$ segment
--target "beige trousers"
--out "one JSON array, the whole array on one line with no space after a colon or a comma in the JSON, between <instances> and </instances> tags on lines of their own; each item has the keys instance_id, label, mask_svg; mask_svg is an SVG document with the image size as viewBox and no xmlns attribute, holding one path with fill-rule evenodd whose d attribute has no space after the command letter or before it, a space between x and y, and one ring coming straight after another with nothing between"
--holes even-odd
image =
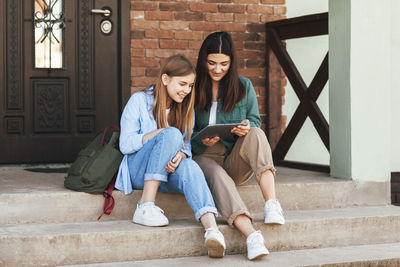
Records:
<instances>
[{"instance_id":1,"label":"beige trousers","mask_svg":"<svg viewBox=\"0 0 400 267\"><path fill-rule=\"evenodd\" d=\"M275 174L275 169L273 163L271 150L265 133L259 128L252 127L247 135L239 138L238 139L231 152L227 157L224 156L227 150L225 146L219 142L213 146L206 149L204 153L193 158L199 165L203 171L214 199L217 208L224 219L231 225L237 216L243 214L247 216L252 220L253 218L240 196L235 185L241 185L255 175L258 183L260 180L260 174L269 169Z\"/></svg>"}]
</instances>

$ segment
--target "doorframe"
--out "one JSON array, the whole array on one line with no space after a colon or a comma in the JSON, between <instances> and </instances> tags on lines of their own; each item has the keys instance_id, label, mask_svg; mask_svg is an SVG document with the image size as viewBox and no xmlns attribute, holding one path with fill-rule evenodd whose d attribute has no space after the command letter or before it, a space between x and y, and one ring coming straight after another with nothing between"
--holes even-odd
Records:
<instances>
[{"instance_id":1,"label":"doorframe","mask_svg":"<svg viewBox=\"0 0 400 267\"><path fill-rule=\"evenodd\" d=\"M130 53L130 1L119 0L120 6L120 30L120 47L121 51L119 57L120 55L120 77L121 85L120 83L119 111L119 117L121 116L123 108L128 100L131 94L131 83L130 72L131 68Z\"/></svg>"}]
</instances>

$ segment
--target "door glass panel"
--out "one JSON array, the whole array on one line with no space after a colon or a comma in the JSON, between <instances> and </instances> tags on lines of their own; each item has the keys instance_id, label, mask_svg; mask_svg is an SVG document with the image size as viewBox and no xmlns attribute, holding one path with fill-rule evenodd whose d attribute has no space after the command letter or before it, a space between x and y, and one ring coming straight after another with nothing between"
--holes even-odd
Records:
<instances>
[{"instance_id":1,"label":"door glass panel","mask_svg":"<svg viewBox=\"0 0 400 267\"><path fill-rule=\"evenodd\" d=\"M35 68L63 68L63 55L64 35L65 21L63 0L34 0L34 36L35 58Z\"/></svg>"}]
</instances>

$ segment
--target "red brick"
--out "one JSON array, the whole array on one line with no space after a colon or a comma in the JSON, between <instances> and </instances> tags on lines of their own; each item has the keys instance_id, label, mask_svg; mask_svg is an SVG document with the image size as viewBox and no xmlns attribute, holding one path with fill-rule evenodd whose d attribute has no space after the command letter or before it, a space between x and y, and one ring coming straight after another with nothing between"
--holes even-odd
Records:
<instances>
[{"instance_id":1,"label":"red brick","mask_svg":"<svg viewBox=\"0 0 400 267\"><path fill-rule=\"evenodd\" d=\"M218 6L218 8L219 12L226 13L244 13L245 11L245 6L243 5L239 5L229 4L231 5L226 4L222 4Z\"/></svg>"},{"instance_id":2,"label":"red brick","mask_svg":"<svg viewBox=\"0 0 400 267\"><path fill-rule=\"evenodd\" d=\"M217 31L218 29L218 24L210 22L193 22L189 24L189 28L192 30L197 31Z\"/></svg>"},{"instance_id":3,"label":"red brick","mask_svg":"<svg viewBox=\"0 0 400 267\"><path fill-rule=\"evenodd\" d=\"M145 75L148 77L157 77L159 74L159 69L155 68L147 68L145 72Z\"/></svg>"},{"instance_id":4,"label":"red brick","mask_svg":"<svg viewBox=\"0 0 400 267\"><path fill-rule=\"evenodd\" d=\"M235 0L232 2L236 3L241 4L258 4L259 2L259 0Z\"/></svg>"},{"instance_id":5,"label":"red brick","mask_svg":"<svg viewBox=\"0 0 400 267\"><path fill-rule=\"evenodd\" d=\"M132 59L131 57L131 65L135 67L135 66L140 67L158 67L159 65L159 61L154 59L144 58L137 58L133 57Z\"/></svg>"},{"instance_id":6,"label":"red brick","mask_svg":"<svg viewBox=\"0 0 400 267\"><path fill-rule=\"evenodd\" d=\"M267 22L275 21L280 20L286 19L286 16L270 16L268 21Z\"/></svg>"},{"instance_id":7,"label":"red brick","mask_svg":"<svg viewBox=\"0 0 400 267\"><path fill-rule=\"evenodd\" d=\"M230 3L233 1L231 0L205 0L205 2L210 3Z\"/></svg>"},{"instance_id":8,"label":"red brick","mask_svg":"<svg viewBox=\"0 0 400 267\"><path fill-rule=\"evenodd\" d=\"M237 54L239 58L252 59L257 59L261 57L261 52L259 51L247 51L239 50L241 51L237 51Z\"/></svg>"},{"instance_id":9,"label":"red brick","mask_svg":"<svg viewBox=\"0 0 400 267\"><path fill-rule=\"evenodd\" d=\"M155 77L132 77L132 85L137 86L143 86L147 87L155 83L156 79Z\"/></svg>"},{"instance_id":10,"label":"red brick","mask_svg":"<svg viewBox=\"0 0 400 267\"><path fill-rule=\"evenodd\" d=\"M287 79L283 79L285 80L285 83L283 84L286 84L281 87L281 94L283 97L286 93L286 91L285 87L287 84Z\"/></svg>"},{"instance_id":11,"label":"red brick","mask_svg":"<svg viewBox=\"0 0 400 267\"><path fill-rule=\"evenodd\" d=\"M203 41L189 41L189 47L190 49L194 49L196 50L200 49L202 42Z\"/></svg>"},{"instance_id":12,"label":"red brick","mask_svg":"<svg viewBox=\"0 0 400 267\"><path fill-rule=\"evenodd\" d=\"M201 40L202 38L202 32L198 31L194 32L186 31L176 31L174 37L175 35L175 39L195 40Z\"/></svg>"},{"instance_id":13,"label":"red brick","mask_svg":"<svg viewBox=\"0 0 400 267\"><path fill-rule=\"evenodd\" d=\"M250 77L259 77L264 75L265 70L261 68L250 68L246 69L239 69L240 76L241 75L249 78Z\"/></svg>"},{"instance_id":14,"label":"red brick","mask_svg":"<svg viewBox=\"0 0 400 267\"><path fill-rule=\"evenodd\" d=\"M191 13L193 12L175 12L175 17L174 15L175 20L190 21L203 21L204 19L204 14L199 12Z\"/></svg>"},{"instance_id":15,"label":"red brick","mask_svg":"<svg viewBox=\"0 0 400 267\"><path fill-rule=\"evenodd\" d=\"M280 4L285 4L285 0L261 0L261 3L264 4L269 4L273 5Z\"/></svg>"},{"instance_id":16,"label":"red brick","mask_svg":"<svg viewBox=\"0 0 400 267\"><path fill-rule=\"evenodd\" d=\"M267 90L264 86L266 85L264 84L261 86L257 87L258 96L261 98L265 97L267 94L266 95L267 91Z\"/></svg>"},{"instance_id":17,"label":"red brick","mask_svg":"<svg viewBox=\"0 0 400 267\"><path fill-rule=\"evenodd\" d=\"M248 5L247 8L247 12L249 13L264 14L273 14L274 12L274 10L272 6L258 5Z\"/></svg>"},{"instance_id":18,"label":"red brick","mask_svg":"<svg viewBox=\"0 0 400 267\"><path fill-rule=\"evenodd\" d=\"M130 18L133 19L137 20L138 19L144 19L144 11L130 11Z\"/></svg>"},{"instance_id":19,"label":"red brick","mask_svg":"<svg viewBox=\"0 0 400 267\"><path fill-rule=\"evenodd\" d=\"M259 42L247 41L249 42L245 42L244 47L246 49L262 51L264 48L265 50L265 43L263 42Z\"/></svg>"},{"instance_id":20,"label":"red brick","mask_svg":"<svg viewBox=\"0 0 400 267\"><path fill-rule=\"evenodd\" d=\"M257 14L235 14L234 17L234 21L237 22L249 22L256 23L260 21L260 16Z\"/></svg>"},{"instance_id":21,"label":"red brick","mask_svg":"<svg viewBox=\"0 0 400 267\"><path fill-rule=\"evenodd\" d=\"M198 49L174 49L174 54L181 54L183 55L189 59L197 59L198 53Z\"/></svg>"},{"instance_id":22,"label":"red brick","mask_svg":"<svg viewBox=\"0 0 400 267\"><path fill-rule=\"evenodd\" d=\"M186 11L188 7L188 4L186 3L167 3L162 2L160 3L159 4L159 9L162 11Z\"/></svg>"},{"instance_id":23,"label":"red brick","mask_svg":"<svg viewBox=\"0 0 400 267\"><path fill-rule=\"evenodd\" d=\"M141 2L135 1L131 1L131 10L141 10L146 11L153 10L157 10L158 7L158 3L154 2L146 1Z\"/></svg>"},{"instance_id":24,"label":"red brick","mask_svg":"<svg viewBox=\"0 0 400 267\"><path fill-rule=\"evenodd\" d=\"M136 68L131 68L131 76L135 76L137 77L141 76L145 76L145 68L139 67L134 67Z\"/></svg>"},{"instance_id":25,"label":"red brick","mask_svg":"<svg viewBox=\"0 0 400 267\"><path fill-rule=\"evenodd\" d=\"M189 24L189 22L181 21L160 21L160 29L163 30L183 30L188 28Z\"/></svg>"},{"instance_id":26,"label":"red brick","mask_svg":"<svg viewBox=\"0 0 400 267\"><path fill-rule=\"evenodd\" d=\"M284 88L287 84L287 80L286 77L282 77L284 78L281 78L281 84ZM282 94L284 95L284 91Z\"/></svg>"},{"instance_id":27,"label":"red brick","mask_svg":"<svg viewBox=\"0 0 400 267\"><path fill-rule=\"evenodd\" d=\"M205 18L207 22L208 21L233 21L233 14L229 14L227 13L223 14L217 13L219 14L212 14L208 13Z\"/></svg>"},{"instance_id":28,"label":"red brick","mask_svg":"<svg viewBox=\"0 0 400 267\"><path fill-rule=\"evenodd\" d=\"M259 109L259 113L264 115L267 114L267 106L265 105L258 105Z\"/></svg>"},{"instance_id":29,"label":"red brick","mask_svg":"<svg viewBox=\"0 0 400 267\"><path fill-rule=\"evenodd\" d=\"M260 39L260 34L258 33L250 33L240 32L236 32L231 34L233 39L237 41L259 41Z\"/></svg>"},{"instance_id":30,"label":"red brick","mask_svg":"<svg viewBox=\"0 0 400 267\"><path fill-rule=\"evenodd\" d=\"M256 32L260 33L261 32L265 32L265 24L255 23L249 23L251 24L247 24L246 27L247 32Z\"/></svg>"},{"instance_id":31,"label":"red brick","mask_svg":"<svg viewBox=\"0 0 400 267\"><path fill-rule=\"evenodd\" d=\"M265 77L260 77L256 78L252 78L252 80L253 86L262 87L266 86L265 85Z\"/></svg>"},{"instance_id":32,"label":"red brick","mask_svg":"<svg viewBox=\"0 0 400 267\"><path fill-rule=\"evenodd\" d=\"M271 17L274 15L261 15L260 18L260 22L265 23L271 21Z\"/></svg>"},{"instance_id":33,"label":"red brick","mask_svg":"<svg viewBox=\"0 0 400 267\"><path fill-rule=\"evenodd\" d=\"M261 105L265 105L267 101L265 100L267 100L265 96L259 96L258 98L257 96L258 104Z\"/></svg>"},{"instance_id":34,"label":"red brick","mask_svg":"<svg viewBox=\"0 0 400 267\"><path fill-rule=\"evenodd\" d=\"M131 48L158 48L158 40L131 40Z\"/></svg>"},{"instance_id":35,"label":"red brick","mask_svg":"<svg viewBox=\"0 0 400 267\"><path fill-rule=\"evenodd\" d=\"M274 6L274 14L277 15L285 15L286 13L286 7L284 6Z\"/></svg>"},{"instance_id":36,"label":"red brick","mask_svg":"<svg viewBox=\"0 0 400 267\"><path fill-rule=\"evenodd\" d=\"M145 19L148 20L157 20L164 21L173 20L174 16L173 17L173 12L167 11L146 11L145 14Z\"/></svg>"},{"instance_id":37,"label":"red brick","mask_svg":"<svg viewBox=\"0 0 400 267\"><path fill-rule=\"evenodd\" d=\"M145 54L145 49L141 48L132 48L131 47L130 52L131 57L143 57Z\"/></svg>"},{"instance_id":38,"label":"red brick","mask_svg":"<svg viewBox=\"0 0 400 267\"><path fill-rule=\"evenodd\" d=\"M155 21L137 20L131 20L131 29L158 29L160 24L159 21Z\"/></svg>"},{"instance_id":39,"label":"red brick","mask_svg":"<svg viewBox=\"0 0 400 267\"><path fill-rule=\"evenodd\" d=\"M147 58L166 58L173 55L174 54L174 50L172 49L146 49L146 53L145 54Z\"/></svg>"},{"instance_id":40,"label":"red brick","mask_svg":"<svg viewBox=\"0 0 400 267\"><path fill-rule=\"evenodd\" d=\"M262 59L247 59L246 62L246 66L247 68L258 67L265 67L265 61Z\"/></svg>"},{"instance_id":41,"label":"red brick","mask_svg":"<svg viewBox=\"0 0 400 267\"><path fill-rule=\"evenodd\" d=\"M172 39L173 37L173 33L172 31L156 30L146 30L145 32L145 36L146 38L165 39Z\"/></svg>"},{"instance_id":42,"label":"red brick","mask_svg":"<svg viewBox=\"0 0 400 267\"><path fill-rule=\"evenodd\" d=\"M243 42L242 41L236 42L238 41L234 41L234 44L236 51L240 51L243 50Z\"/></svg>"},{"instance_id":43,"label":"red brick","mask_svg":"<svg viewBox=\"0 0 400 267\"><path fill-rule=\"evenodd\" d=\"M188 41L184 40L160 40L160 48L182 48L180 49L188 48Z\"/></svg>"},{"instance_id":44,"label":"red brick","mask_svg":"<svg viewBox=\"0 0 400 267\"><path fill-rule=\"evenodd\" d=\"M130 38L133 39L143 39L144 37L144 31L140 30L134 30L130 32Z\"/></svg>"},{"instance_id":45,"label":"red brick","mask_svg":"<svg viewBox=\"0 0 400 267\"><path fill-rule=\"evenodd\" d=\"M220 29L221 31L234 32L242 32L246 30L246 24L242 23L221 23L220 25Z\"/></svg>"},{"instance_id":46,"label":"red brick","mask_svg":"<svg viewBox=\"0 0 400 267\"><path fill-rule=\"evenodd\" d=\"M212 4L198 3L191 3L189 4L189 8L191 11L200 12L217 12L218 10L218 8L216 4Z\"/></svg>"}]
</instances>

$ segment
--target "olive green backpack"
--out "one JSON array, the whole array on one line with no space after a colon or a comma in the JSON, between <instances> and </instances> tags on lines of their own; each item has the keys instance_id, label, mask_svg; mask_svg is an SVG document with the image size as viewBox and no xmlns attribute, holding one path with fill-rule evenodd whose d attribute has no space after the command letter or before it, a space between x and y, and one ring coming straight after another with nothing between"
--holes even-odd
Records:
<instances>
[{"instance_id":1,"label":"olive green backpack","mask_svg":"<svg viewBox=\"0 0 400 267\"><path fill-rule=\"evenodd\" d=\"M106 197L103 214L98 219L105 213L110 214L114 206L114 200L112 196L112 191L114 188L115 178L123 156L118 148L119 138L119 128L115 125L107 126L103 133L99 133L89 144L80 151L76 159L69 168L67 176L64 181L64 187L77 191L95 194L102 194ZM108 131L112 128L116 129L116 131Z\"/></svg>"}]
</instances>

